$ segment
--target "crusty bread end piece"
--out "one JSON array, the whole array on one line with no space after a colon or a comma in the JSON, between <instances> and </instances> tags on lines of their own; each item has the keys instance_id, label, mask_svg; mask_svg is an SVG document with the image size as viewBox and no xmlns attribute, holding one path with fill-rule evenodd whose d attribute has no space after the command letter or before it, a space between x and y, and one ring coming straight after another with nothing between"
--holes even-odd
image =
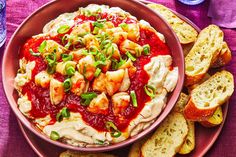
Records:
<instances>
[{"instance_id":1,"label":"crusty bread end piece","mask_svg":"<svg viewBox=\"0 0 236 157\"><path fill-rule=\"evenodd\" d=\"M60 156L61 157L117 157L114 155L103 153L89 153L79 152L71 151L67 150L67 151L61 153Z\"/></svg>"},{"instance_id":2,"label":"crusty bread end piece","mask_svg":"<svg viewBox=\"0 0 236 157\"><path fill-rule=\"evenodd\" d=\"M214 113L210 118L204 121L200 121L200 124L206 127L213 127L219 125L223 122L223 115L221 106L219 106Z\"/></svg>"},{"instance_id":3,"label":"crusty bread end piece","mask_svg":"<svg viewBox=\"0 0 236 157\"><path fill-rule=\"evenodd\" d=\"M184 109L184 114L185 116L188 120L199 121L207 120L210 116L212 116L215 111L217 107L223 104L229 99L232 94L234 90L234 80L233 75L229 72L224 70L216 73L207 80L195 88L194 88L192 92L191 91L190 99Z\"/></svg>"},{"instance_id":4,"label":"crusty bread end piece","mask_svg":"<svg viewBox=\"0 0 236 157\"><path fill-rule=\"evenodd\" d=\"M152 136L152 137L147 140L143 145L141 148L141 155L144 157L171 157L175 155L178 152L186 137L188 132L188 128L187 123L184 117L181 113L175 112L171 112L167 117L160 125Z\"/></svg>"},{"instance_id":5,"label":"crusty bread end piece","mask_svg":"<svg viewBox=\"0 0 236 157\"><path fill-rule=\"evenodd\" d=\"M187 119L188 128L189 130L186 138L178 153L181 154L189 154L195 147L195 122L191 121L188 121Z\"/></svg>"},{"instance_id":6,"label":"crusty bread end piece","mask_svg":"<svg viewBox=\"0 0 236 157\"><path fill-rule=\"evenodd\" d=\"M211 67L216 68L221 67L229 63L232 58L231 50L229 48L226 42L224 40L221 51L220 52L219 56L215 62L213 63Z\"/></svg>"},{"instance_id":7,"label":"crusty bread end piece","mask_svg":"<svg viewBox=\"0 0 236 157\"><path fill-rule=\"evenodd\" d=\"M186 76L185 85L187 86L192 85L196 83L204 77L211 65L211 64L215 62L219 54L222 47L223 41L223 33L218 26L214 25L209 25L209 26L203 29L200 33L197 40L192 48L188 54L185 58L185 68L186 66L185 72Z\"/></svg>"},{"instance_id":8,"label":"crusty bread end piece","mask_svg":"<svg viewBox=\"0 0 236 157\"><path fill-rule=\"evenodd\" d=\"M198 33L197 32L194 28L174 14L171 10L164 6L159 4L155 4L153 3L151 4L147 4L148 8L149 7L158 13L169 23L179 39L181 44L187 44L195 41L197 37Z\"/></svg>"}]
</instances>

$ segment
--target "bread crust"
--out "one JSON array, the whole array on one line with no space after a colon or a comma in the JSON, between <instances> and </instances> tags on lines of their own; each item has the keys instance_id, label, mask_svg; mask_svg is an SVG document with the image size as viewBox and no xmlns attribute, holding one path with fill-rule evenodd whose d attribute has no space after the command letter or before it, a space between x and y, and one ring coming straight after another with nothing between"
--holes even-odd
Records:
<instances>
[{"instance_id":1,"label":"bread crust","mask_svg":"<svg viewBox=\"0 0 236 157\"><path fill-rule=\"evenodd\" d=\"M191 97L184 109L183 112L186 119L194 121L202 121L206 120L211 116L212 116L215 111L217 107L209 108L205 109L201 109L197 108L193 101L192 102L192 98Z\"/></svg>"}]
</instances>

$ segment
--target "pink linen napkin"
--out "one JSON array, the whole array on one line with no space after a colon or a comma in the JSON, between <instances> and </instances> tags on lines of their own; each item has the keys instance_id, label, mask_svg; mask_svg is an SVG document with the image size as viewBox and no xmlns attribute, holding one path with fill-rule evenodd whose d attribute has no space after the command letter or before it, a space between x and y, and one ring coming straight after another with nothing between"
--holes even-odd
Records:
<instances>
[{"instance_id":1,"label":"pink linen napkin","mask_svg":"<svg viewBox=\"0 0 236 157\"><path fill-rule=\"evenodd\" d=\"M231 28L236 28L236 0L211 0L208 12L208 16L212 18L212 23L218 25L222 27Z\"/></svg>"}]
</instances>

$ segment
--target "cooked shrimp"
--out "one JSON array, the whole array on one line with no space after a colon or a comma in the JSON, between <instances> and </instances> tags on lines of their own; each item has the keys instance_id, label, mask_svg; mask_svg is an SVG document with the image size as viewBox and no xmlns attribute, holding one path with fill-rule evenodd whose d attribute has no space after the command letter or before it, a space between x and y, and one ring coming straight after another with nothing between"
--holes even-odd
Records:
<instances>
[{"instance_id":1,"label":"cooked shrimp","mask_svg":"<svg viewBox=\"0 0 236 157\"><path fill-rule=\"evenodd\" d=\"M103 92L107 93L106 92L106 75L103 73L101 73L98 77L94 79L92 86L93 90Z\"/></svg>"},{"instance_id":2,"label":"cooked shrimp","mask_svg":"<svg viewBox=\"0 0 236 157\"><path fill-rule=\"evenodd\" d=\"M105 93L102 93L99 95L91 101L87 109L89 109L87 110L93 113L102 114L106 114L104 115L108 114L108 110L109 102L108 98L107 98Z\"/></svg>"},{"instance_id":3,"label":"cooked shrimp","mask_svg":"<svg viewBox=\"0 0 236 157\"><path fill-rule=\"evenodd\" d=\"M63 99L65 92L64 94L64 90L63 83L55 79L51 79L50 84L50 99L52 104L56 105L60 103Z\"/></svg>"},{"instance_id":4,"label":"cooked shrimp","mask_svg":"<svg viewBox=\"0 0 236 157\"><path fill-rule=\"evenodd\" d=\"M85 91L86 87L86 83L84 79L84 76L78 72L76 71L75 73L71 78L72 85L71 92L79 96Z\"/></svg>"},{"instance_id":5,"label":"cooked shrimp","mask_svg":"<svg viewBox=\"0 0 236 157\"><path fill-rule=\"evenodd\" d=\"M84 75L86 79L90 81L91 80L93 79L95 71L96 71L96 67L94 66L95 60L93 55L87 55L87 56L79 60L79 63L77 65L77 69L79 69L79 72Z\"/></svg>"},{"instance_id":6,"label":"cooked shrimp","mask_svg":"<svg viewBox=\"0 0 236 157\"><path fill-rule=\"evenodd\" d=\"M42 71L35 76L35 81L36 85L38 85L44 88L48 87L50 83L51 78L49 74L45 71Z\"/></svg>"},{"instance_id":7,"label":"cooked shrimp","mask_svg":"<svg viewBox=\"0 0 236 157\"><path fill-rule=\"evenodd\" d=\"M128 68L129 76L130 77L132 77L135 73L137 69L133 64L134 63L130 60L132 59L128 59L125 63L118 68L119 69L124 69Z\"/></svg>"},{"instance_id":8,"label":"cooked shrimp","mask_svg":"<svg viewBox=\"0 0 236 157\"><path fill-rule=\"evenodd\" d=\"M106 72L106 77L107 81L106 86L107 93L111 96L112 95L119 90L120 87L124 77L125 71L124 69L119 69L121 70L111 71Z\"/></svg>"},{"instance_id":9,"label":"cooked shrimp","mask_svg":"<svg viewBox=\"0 0 236 157\"><path fill-rule=\"evenodd\" d=\"M130 102L130 95L126 92L121 92L114 94L112 97L112 99L113 111L115 115L119 114L124 110L126 109Z\"/></svg>"}]
</instances>

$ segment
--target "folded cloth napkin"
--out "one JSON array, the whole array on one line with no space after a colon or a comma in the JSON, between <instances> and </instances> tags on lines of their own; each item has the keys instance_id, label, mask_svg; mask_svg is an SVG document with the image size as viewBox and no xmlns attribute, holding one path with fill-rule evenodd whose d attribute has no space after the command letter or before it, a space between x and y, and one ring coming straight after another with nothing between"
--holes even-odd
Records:
<instances>
[{"instance_id":1,"label":"folded cloth napkin","mask_svg":"<svg viewBox=\"0 0 236 157\"><path fill-rule=\"evenodd\" d=\"M213 23L222 27L231 28L236 28L236 0L211 0L209 7L208 14L208 16L212 18L212 23Z\"/></svg>"}]
</instances>

